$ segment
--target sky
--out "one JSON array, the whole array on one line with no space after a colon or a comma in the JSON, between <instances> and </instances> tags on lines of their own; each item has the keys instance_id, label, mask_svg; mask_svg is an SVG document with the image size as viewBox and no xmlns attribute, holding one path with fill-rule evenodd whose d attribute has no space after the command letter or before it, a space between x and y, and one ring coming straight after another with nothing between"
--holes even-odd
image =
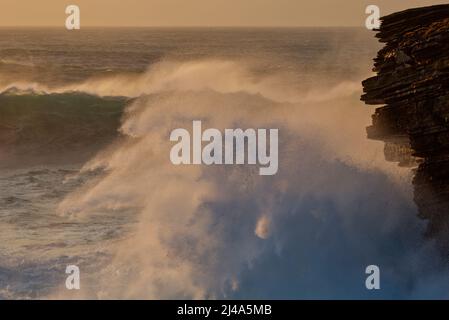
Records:
<instances>
[{"instance_id":1,"label":"sky","mask_svg":"<svg viewBox=\"0 0 449 320\"><path fill-rule=\"evenodd\" d=\"M423 0L303 0L125 0L35 0L0 0L0 26L54 26L64 28L66 19L65 8L69 5L79 5L81 13L81 26L135 26L139 27L152 26L295 26L364 26L366 16L365 11L366 5L375 4L379 6L382 15L413 7L447 3L447 1Z\"/></svg>"}]
</instances>

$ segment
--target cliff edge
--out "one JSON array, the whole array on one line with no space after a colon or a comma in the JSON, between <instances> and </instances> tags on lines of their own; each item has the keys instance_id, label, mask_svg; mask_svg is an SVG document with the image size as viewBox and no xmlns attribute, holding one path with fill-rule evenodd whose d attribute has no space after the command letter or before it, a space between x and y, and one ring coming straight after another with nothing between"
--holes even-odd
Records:
<instances>
[{"instance_id":1,"label":"cliff edge","mask_svg":"<svg viewBox=\"0 0 449 320\"><path fill-rule=\"evenodd\" d=\"M361 98L366 104L383 106L376 109L371 126L367 128L368 138L385 141L385 155L387 160L397 162L401 165L415 167L414 188L414 198L419 210L419 217L428 220L427 236L434 238L444 254L449 256L449 5L438 5L427 7L412 9L392 14L381 18L381 26L376 35L380 42L385 44L374 60L374 71L378 74L362 82L364 93Z\"/></svg>"}]
</instances>

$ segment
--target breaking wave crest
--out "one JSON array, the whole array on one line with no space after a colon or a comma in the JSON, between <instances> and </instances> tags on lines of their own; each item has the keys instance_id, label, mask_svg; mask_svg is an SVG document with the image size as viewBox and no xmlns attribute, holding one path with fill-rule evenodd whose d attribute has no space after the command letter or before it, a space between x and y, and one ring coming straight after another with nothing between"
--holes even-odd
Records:
<instances>
[{"instance_id":1,"label":"breaking wave crest","mask_svg":"<svg viewBox=\"0 0 449 320\"><path fill-rule=\"evenodd\" d=\"M294 78L289 78L285 75L278 74L260 77L254 74L249 67L232 61L218 60L207 60L203 61L181 62L163 62L152 65L146 72L139 74L119 74L112 76L93 78L80 82L57 87L37 82L19 81L14 81L0 85L0 93L28 94L26 93L44 94L83 93L102 97L111 96L128 97L133 98L165 91L198 91L208 89L222 93L245 92L252 94L259 94L269 99L281 102L316 101L323 101L353 94L360 91L360 83L347 81L338 84L329 90L312 92L304 94L297 94L300 87L288 85L295 82ZM2 79L1 83L7 80Z\"/></svg>"}]
</instances>

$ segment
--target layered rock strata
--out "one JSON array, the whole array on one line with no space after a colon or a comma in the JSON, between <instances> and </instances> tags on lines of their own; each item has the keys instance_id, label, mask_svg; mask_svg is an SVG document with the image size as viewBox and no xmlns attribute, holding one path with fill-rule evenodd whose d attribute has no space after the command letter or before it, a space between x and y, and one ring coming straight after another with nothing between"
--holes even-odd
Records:
<instances>
[{"instance_id":1,"label":"layered rock strata","mask_svg":"<svg viewBox=\"0 0 449 320\"><path fill-rule=\"evenodd\" d=\"M412 9L392 14L381 18L382 22L376 36L384 45L374 60L374 71L377 75L363 82L364 93L361 100L371 105L384 105L375 111L371 127L367 128L368 138L385 141L385 155L387 160L397 162L401 165L415 167L414 186L414 198L419 210L419 217L428 220L427 236L434 238L444 254L449 256L449 4Z\"/></svg>"}]
</instances>

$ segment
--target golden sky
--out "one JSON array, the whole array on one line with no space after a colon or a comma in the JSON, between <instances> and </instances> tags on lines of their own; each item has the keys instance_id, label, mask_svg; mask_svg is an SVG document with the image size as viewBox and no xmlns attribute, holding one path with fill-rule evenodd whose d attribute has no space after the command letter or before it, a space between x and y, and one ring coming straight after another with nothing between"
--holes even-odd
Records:
<instances>
[{"instance_id":1,"label":"golden sky","mask_svg":"<svg viewBox=\"0 0 449 320\"><path fill-rule=\"evenodd\" d=\"M81 12L81 27L86 26L359 26L363 27L366 16L365 7L370 4L375 4L380 7L382 15L408 8L436 4L448 3L447 1L423 0L286 0L68 0L0 0L0 26L65 26L65 6L72 4L79 5Z\"/></svg>"}]
</instances>

